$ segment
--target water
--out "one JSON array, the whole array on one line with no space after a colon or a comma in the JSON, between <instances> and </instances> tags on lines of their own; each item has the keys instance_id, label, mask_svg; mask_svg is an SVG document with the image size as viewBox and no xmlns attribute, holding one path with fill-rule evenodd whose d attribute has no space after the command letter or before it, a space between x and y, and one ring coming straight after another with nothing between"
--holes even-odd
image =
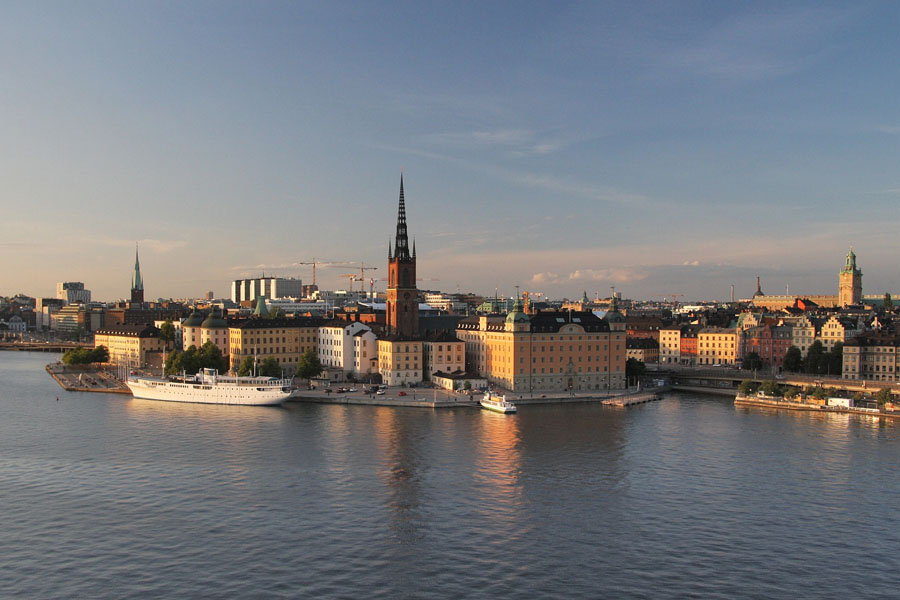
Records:
<instances>
[{"instance_id":1,"label":"water","mask_svg":"<svg viewBox=\"0 0 900 600\"><path fill-rule=\"evenodd\" d=\"M0 352L0 597L57 598L581 598L669 598L896 597L898 580L900 424L865 417L735 409L728 399L682 395L627 410L590 405L523 407L511 417L471 409L433 410L296 404L283 408L223 407L141 401L118 395L65 393L41 368L52 355Z\"/></svg>"}]
</instances>

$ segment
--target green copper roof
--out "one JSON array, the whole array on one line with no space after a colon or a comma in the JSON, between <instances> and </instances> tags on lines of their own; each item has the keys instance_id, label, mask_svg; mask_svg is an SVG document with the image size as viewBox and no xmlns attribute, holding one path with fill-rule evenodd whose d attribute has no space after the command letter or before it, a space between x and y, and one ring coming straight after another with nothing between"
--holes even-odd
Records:
<instances>
[{"instance_id":1,"label":"green copper roof","mask_svg":"<svg viewBox=\"0 0 900 600\"><path fill-rule=\"evenodd\" d=\"M257 303L253 314L261 317L265 317L269 315L269 311L266 304L266 298L263 294L257 297Z\"/></svg>"},{"instance_id":2,"label":"green copper roof","mask_svg":"<svg viewBox=\"0 0 900 600\"><path fill-rule=\"evenodd\" d=\"M142 278L140 273L140 269L138 253L137 245L136 244L135 260L135 264L133 276L132 287L131 289L136 290L143 290L143 285Z\"/></svg>"},{"instance_id":3,"label":"green copper roof","mask_svg":"<svg viewBox=\"0 0 900 600\"><path fill-rule=\"evenodd\" d=\"M213 310L207 318L201 323L201 328L208 329L217 328L215 329L227 328L227 322L220 316L220 312L217 310Z\"/></svg>"}]
</instances>

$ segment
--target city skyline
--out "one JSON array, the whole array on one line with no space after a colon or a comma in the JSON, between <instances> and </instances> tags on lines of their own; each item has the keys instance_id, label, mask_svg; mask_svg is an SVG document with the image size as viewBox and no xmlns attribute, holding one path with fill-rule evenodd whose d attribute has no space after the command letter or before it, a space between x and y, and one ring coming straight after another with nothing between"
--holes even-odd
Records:
<instances>
[{"instance_id":1,"label":"city skyline","mask_svg":"<svg viewBox=\"0 0 900 600\"><path fill-rule=\"evenodd\" d=\"M513 295L516 287L555 296L608 295L611 285L628 297L652 299L659 294L724 300L752 296L758 274L766 293L837 293L837 273L851 244L865 273L863 294L900 290L895 258L896 202L900 184L891 169L900 133L896 82L886 76L898 44L890 25L899 8L886 4L756 4L745 7L709 5L517 4L512 19L507 5L463 6L196 3L191 5L25 3L11 6L0 28L9 82L0 123L5 133L2 241L1 293L52 296L58 281L83 281L97 299L127 298L137 241L148 298L227 296L230 280L265 273L311 280L310 268L294 264L312 259L373 264L378 278L387 276L385 231L392 231L398 176L404 171L409 217L418 238L418 270L423 288ZM317 272L321 287L342 288L341 269Z\"/></svg>"}]
</instances>

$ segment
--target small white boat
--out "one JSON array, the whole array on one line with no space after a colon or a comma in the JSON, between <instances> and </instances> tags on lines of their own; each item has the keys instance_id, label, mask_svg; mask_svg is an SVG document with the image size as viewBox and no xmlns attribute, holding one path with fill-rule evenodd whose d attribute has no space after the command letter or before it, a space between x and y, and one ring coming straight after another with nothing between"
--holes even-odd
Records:
<instances>
[{"instance_id":1,"label":"small white boat","mask_svg":"<svg viewBox=\"0 0 900 600\"><path fill-rule=\"evenodd\" d=\"M499 395L495 394L490 391L486 391L479 402L482 407L488 410L505 414L517 412L516 406L512 403L507 401L504 395Z\"/></svg>"}]
</instances>

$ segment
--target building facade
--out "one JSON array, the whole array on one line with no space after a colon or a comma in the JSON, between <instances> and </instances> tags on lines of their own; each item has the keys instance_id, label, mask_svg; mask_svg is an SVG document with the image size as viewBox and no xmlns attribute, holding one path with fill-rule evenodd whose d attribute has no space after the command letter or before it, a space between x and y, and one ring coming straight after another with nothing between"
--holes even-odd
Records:
<instances>
[{"instance_id":1,"label":"building facade","mask_svg":"<svg viewBox=\"0 0 900 600\"><path fill-rule=\"evenodd\" d=\"M68 304L77 303L86 304L91 302L91 291L86 289L83 282L61 282L57 284L57 298L62 300Z\"/></svg>"},{"instance_id":2,"label":"building facade","mask_svg":"<svg viewBox=\"0 0 900 600\"><path fill-rule=\"evenodd\" d=\"M699 330L698 338L698 365L723 365L734 366L739 356L739 334L737 329L727 328L710 327Z\"/></svg>"},{"instance_id":3,"label":"building facade","mask_svg":"<svg viewBox=\"0 0 900 600\"><path fill-rule=\"evenodd\" d=\"M102 329L95 332L94 341L95 347L104 346L109 350L109 363L115 365L122 365L131 368L161 368L163 363L164 343L160 338L158 329L148 325L119 325L114 328Z\"/></svg>"},{"instance_id":4,"label":"building facade","mask_svg":"<svg viewBox=\"0 0 900 600\"><path fill-rule=\"evenodd\" d=\"M485 377L489 382L515 392L605 391L625 388L626 336L624 322L601 319L589 311L544 311L528 316L517 305L506 317L486 316L468 317L457 326L457 337L465 343L468 370Z\"/></svg>"},{"instance_id":5,"label":"building facade","mask_svg":"<svg viewBox=\"0 0 900 600\"><path fill-rule=\"evenodd\" d=\"M294 278L267 277L263 276L258 278L234 280L231 287L231 300L237 304L246 301L255 301L260 295L270 299L277 298L298 298L303 297L303 289L302 280Z\"/></svg>"},{"instance_id":6,"label":"building facade","mask_svg":"<svg viewBox=\"0 0 900 600\"><path fill-rule=\"evenodd\" d=\"M297 318L262 319L250 319L232 320L228 326L228 352L230 368L235 373L246 356L255 357L257 364L269 357L275 358L283 369L292 374L296 371L302 356L307 350L317 350L319 326L323 323L321 319L313 317L299 317Z\"/></svg>"},{"instance_id":7,"label":"building facade","mask_svg":"<svg viewBox=\"0 0 900 600\"><path fill-rule=\"evenodd\" d=\"M856 337L845 343L843 350L842 379L884 382L897 382L900 375L900 335L894 334L885 335L874 333Z\"/></svg>"}]
</instances>

